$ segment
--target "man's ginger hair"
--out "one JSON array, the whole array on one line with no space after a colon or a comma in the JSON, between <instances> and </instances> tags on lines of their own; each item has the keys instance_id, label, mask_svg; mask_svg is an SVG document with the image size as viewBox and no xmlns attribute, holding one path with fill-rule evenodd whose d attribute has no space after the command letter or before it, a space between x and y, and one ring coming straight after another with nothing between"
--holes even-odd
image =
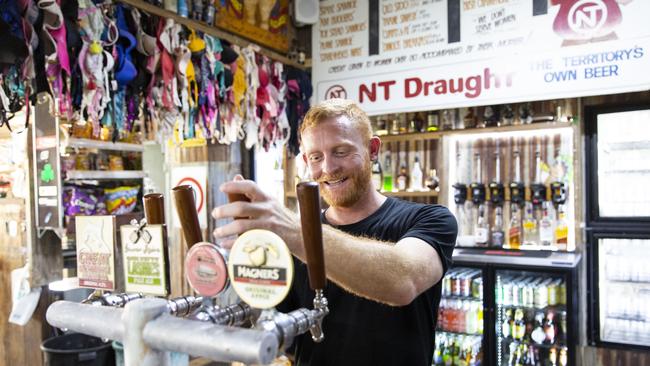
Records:
<instances>
[{"instance_id":1,"label":"man's ginger hair","mask_svg":"<svg viewBox=\"0 0 650 366\"><path fill-rule=\"evenodd\" d=\"M323 121L332 118L336 118L340 116L346 116L365 139L369 140L372 136L372 130L370 121L366 113L353 101L345 99L333 98L324 101L310 108L306 114L300 127L299 132L301 136L306 129L317 126Z\"/></svg>"}]
</instances>

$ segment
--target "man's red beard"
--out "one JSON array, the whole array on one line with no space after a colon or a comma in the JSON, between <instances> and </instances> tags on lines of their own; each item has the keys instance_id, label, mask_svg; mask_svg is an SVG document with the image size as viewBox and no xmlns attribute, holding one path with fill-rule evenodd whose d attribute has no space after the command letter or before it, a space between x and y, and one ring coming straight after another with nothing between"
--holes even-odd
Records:
<instances>
[{"instance_id":1,"label":"man's red beard","mask_svg":"<svg viewBox=\"0 0 650 366\"><path fill-rule=\"evenodd\" d=\"M320 193L327 204L331 207L350 207L356 203L372 186L371 177L371 164L370 159L366 157L362 168L352 171L347 177L351 184L345 191L333 193L329 190L326 181L336 181L347 176L342 174L326 175L321 176L317 181L320 187Z\"/></svg>"}]
</instances>

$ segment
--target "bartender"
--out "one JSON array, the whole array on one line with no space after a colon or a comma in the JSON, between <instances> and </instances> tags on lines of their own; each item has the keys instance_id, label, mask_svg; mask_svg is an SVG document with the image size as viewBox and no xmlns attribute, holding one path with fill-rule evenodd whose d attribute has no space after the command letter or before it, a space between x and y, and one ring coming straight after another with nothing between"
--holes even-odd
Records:
<instances>
[{"instance_id":1,"label":"bartender","mask_svg":"<svg viewBox=\"0 0 650 366\"><path fill-rule=\"evenodd\" d=\"M319 183L320 194L329 207L321 213L326 274L329 281L324 293L328 300L330 312L323 322L324 340L315 344L307 333L298 337L291 350L295 365L356 365L393 365L430 366L433 356L436 320L441 293L441 280L450 264L457 233L457 221L445 206L415 203L384 196L373 188L371 177L371 163L379 156L381 140L373 134L368 116L355 102L342 99L329 99L311 108L305 116L300 128L302 157L310 170L312 178ZM216 207L211 214L216 219L245 217L215 229L214 234L228 249L233 243L227 238L252 229L267 229L281 236L295 257L296 274L292 290L277 310L287 312L302 307L311 307L314 294L309 287L299 216L265 194L255 182L238 177L219 188L226 194L245 194L251 202L235 202Z\"/></svg>"}]
</instances>

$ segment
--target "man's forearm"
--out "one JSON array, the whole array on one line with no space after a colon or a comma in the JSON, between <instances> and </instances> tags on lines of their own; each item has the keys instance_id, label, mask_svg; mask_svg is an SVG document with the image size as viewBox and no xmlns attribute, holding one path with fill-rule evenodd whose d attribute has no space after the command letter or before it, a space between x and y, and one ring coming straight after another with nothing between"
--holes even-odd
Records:
<instances>
[{"instance_id":1,"label":"man's forearm","mask_svg":"<svg viewBox=\"0 0 650 366\"><path fill-rule=\"evenodd\" d=\"M323 224L324 255L327 277L343 288L359 296L391 305L407 305L417 293L412 278L428 270L416 261L412 261L406 256L396 251L393 243L384 242L352 236ZM294 253L300 259L305 262L304 253Z\"/></svg>"}]
</instances>

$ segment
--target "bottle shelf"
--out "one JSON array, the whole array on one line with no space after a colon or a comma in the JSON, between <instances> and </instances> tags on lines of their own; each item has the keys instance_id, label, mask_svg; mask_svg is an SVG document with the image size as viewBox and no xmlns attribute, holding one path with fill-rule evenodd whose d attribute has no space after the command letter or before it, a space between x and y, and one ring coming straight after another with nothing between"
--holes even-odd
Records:
<instances>
[{"instance_id":1,"label":"bottle shelf","mask_svg":"<svg viewBox=\"0 0 650 366\"><path fill-rule=\"evenodd\" d=\"M118 142L109 142L89 139L77 138L69 138L67 146L73 148L84 148L104 150L127 151L141 152L144 151L144 146L137 144Z\"/></svg>"},{"instance_id":2,"label":"bottle shelf","mask_svg":"<svg viewBox=\"0 0 650 366\"><path fill-rule=\"evenodd\" d=\"M437 197L439 193L435 191L393 191L389 192L379 192L386 196L391 197Z\"/></svg>"},{"instance_id":3,"label":"bottle shelf","mask_svg":"<svg viewBox=\"0 0 650 366\"><path fill-rule=\"evenodd\" d=\"M540 311L553 310L566 310L566 305L548 305L544 307L529 306L519 305L512 305L510 304L508 305L497 303L497 306L500 306L504 308L509 308L513 309L516 308L536 310Z\"/></svg>"},{"instance_id":4,"label":"bottle shelf","mask_svg":"<svg viewBox=\"0 0 650 366\"><path fill-rule=\"evenodd\" d=\"M453 130L449 130L433 132L416 132L400 134L388 134L379 136L382 142L408 141L421 140L428 140L439 139L445 136L463 135L472 134L481 134L524 131L531 131L547 129L555 129L571 127L573 123L567 122L540 122L538 123L526 124L496 127L476 128Z\"/></svg>"},{"instance_id":5,"label":"bottle shelf","mask_svg":"<svg viewBox=\"0 0 650 366\"><path fill-rule=\"evenodd\" d=\"M435 191L411 191L413 192L405 191L392 191L390 192L379 192L382 194L389 197L400 197L404 198L417 197L437 197L439 193ZM297 197L296 192L290 191L285 193L285 197L295 198Z\"/></svg>"},{"instance_id":6,"label":"bottle shelf","mask_svg":"<svg viewBox=\"0 0 650 366\"><path fill-rule=\"evenodd\" d=\"M66 180L91 180L95 179L99 180L116 179L143 179L146 175L144 171L136 170L108 171L93 171L71 170L66 173Z\"/></svg>"},{"instance_id":7,"label":"bottle shelf","mask_svg":"<svg viewBox=\"0 0 650 366\"><path fill-rule=\"evenodd\" d=\"M538 344L534 342L530 341L527 341L526 343L535 347L540 348L544 348L549 349L554 347L557 348L565 348L567 347L565 343L565 342L556 342L552 344L545 344L547 343ZM512 343L520 344L524 343L522 340L518 340L511 337L497 337L501 340L507 344Z\"/></svg>"}]
</instances>

